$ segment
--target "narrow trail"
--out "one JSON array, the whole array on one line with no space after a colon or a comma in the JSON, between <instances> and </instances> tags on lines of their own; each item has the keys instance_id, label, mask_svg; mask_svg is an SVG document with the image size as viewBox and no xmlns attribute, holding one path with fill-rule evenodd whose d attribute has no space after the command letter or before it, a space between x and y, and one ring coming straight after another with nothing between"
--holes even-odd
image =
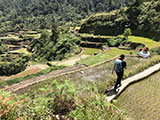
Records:
<instances>
[{"instance_id":1,"label":"narrow trail","mask_svg":"<svg viewBox=\"0 0 160 120\"><path fill-rule=\"evenodd\" d=\"M61 77L59 76L69 75L69 74L81 71L84 72L89 69L96 68L99 66L102 66L107 63L113 60L117 59L118 56L117 56L113 58L104 62L91 66L88 67L84 65L78 65L70 67L65 68L60 70L54 71L47 74L35 77L21 82L8 87L9 88L6 88L2 89L9 92L18 93L20 91L26 90L31 87L31 86L41 82L44 81L54 78ZM155 72L159 70L160 70L160 63L158 64L153 66L145 70L144 71L122 81L122 85L119 89L118 93L114 94L112 94L112 91L107 92L109 93L109 94L107 98L108 101L112 101L112 100L120 95L128 86L134 82L144 79L144 78L149 76Z\"/></svg>"},{"instance_id":2,"label":"narrow trail","mask_svg":"<svg viewBox=\"0 0 160 120\"><path fill-rule=\"evenodd\" d=\"M5 77L1 77L0 75L0 79L1 78L5 81L17 78L22 77L29 75L34 74L41 71L42 70L43 70L49 67L48 65L42 64L38 64L34 65L30 65L28 68L27 66L27 69L22 72L18 73L18 74L7 77L8 76Z\"/></svg>"},{"instance_id":3,"label":"narrow trail","mask_svg":"<svg viewBox=\"0 0 160 120\"><path fill-rule=\"evenodd\" d=\"M69 73L74 71L76 70L80 70L84 68L86 68L86 66L84 65L76 65L78 66L68 67L61 70L54 71L47 74L35 77L32 78L21 82L8 87L9 88L6 88L2 89L8 92L15 92L21 89L25 88L34 84L38 83L47 79L49 79L53 77L58 77L62 75L69 74Z\"/></svg>"},{"instance_id":4,"label":"narrow trail","mask_svg":"<svg viewBox=\"0 0 160 120\"><path fill-rule=\"evenodd\" d=\"M148 77L156 72L160 70L160 63L158 64L157 64L145 70L144 71L137 74L122 81L122 86L120 87L119 88L117 93L114 92L113 87L109 92L108 90L107 96L108 94L107 99L110 103L113 99L114 99L118 97L128 86L134 83L144 79Z\"/></svg>"},{"instance_id":5,"label":"narrow trail","mask_svg":"<svg viewBox=\"0 0 160 120\"><path fill-rule=\"evenodd\" d=\"M67 60L59 61L51 62L51 64L61 65L65 64L64 65L72 66L78 61L85 58L89 57L91 55L87 55L83 54L75 57L73 57Z\"/></svg>"},{"instance_id":6,"label":"narrow trail","mask_svg":"<svg viewBox=\"0 0 160 120\"><path fill-rule=\"evenodd\" d=\"M119 56L115 56L115 57L109 60L107 60L101 63L95 64L97 65L89 66L89 67L85 65L82 64L70 67L65 68L60 70L54 71L47 74L35 77L32 78L21 82L8 87L3 89L4 90L8 92L13 92L13 93L23 90L21 89L25 89L33 85L49 79L54 78L68 74L70 74L76 72L85 70L99 66L107 63L111 61L116 59Z\"/></svg>"}]
</instances>

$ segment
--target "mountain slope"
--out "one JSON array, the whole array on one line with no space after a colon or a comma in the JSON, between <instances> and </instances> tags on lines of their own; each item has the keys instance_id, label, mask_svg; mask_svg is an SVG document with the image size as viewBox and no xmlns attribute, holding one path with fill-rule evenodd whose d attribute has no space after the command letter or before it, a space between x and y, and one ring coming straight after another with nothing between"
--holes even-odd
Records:
<instances>
[{"instance_id":1,"label":"mountain slope","mask_svg":"<svg viewBox=\"0 0 160 120\"><path fill-rule=\"evenodd\" d=\"M90 33L104 35L117 35L122 34L125 28L131 28L133 34L135 35L139 35L152 38L153 39L158 41L159 40L160 40L160 16L160 1L156 0L147 0L143 1L139 0L137 0L127 8L125 8L115 11L109 12L111 13L96 14L88 18L82 25L80 31L82 33Z\"/></svg>"},{"instance_id":2,"label":"mountain slope","mask_svg":"<svg viewBox=\"0 0 160 120\"><path fill-rule=\"evenodd\" d=\"M99 12L107 12L113 10L118 9L127 5L132 0L122 0L117 2L117 0L8 0L7 2L4 0L0 0L0 22L12 21L13 22L9 25L11 26L18 29L25 28L50 28L52 21L53 23L56 19L59 23L61 20L62 24L64 22L74 21L74 22L94 13Z\"/></svg>"}]
</instances>

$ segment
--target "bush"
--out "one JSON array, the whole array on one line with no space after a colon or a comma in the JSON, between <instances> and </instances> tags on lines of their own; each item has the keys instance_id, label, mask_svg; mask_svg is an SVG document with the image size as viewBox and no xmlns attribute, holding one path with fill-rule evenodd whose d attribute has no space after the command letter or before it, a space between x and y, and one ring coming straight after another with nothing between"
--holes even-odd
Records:
<instances>
[{"instance_id":1,"label":"bush","mask_svg":"<svg viewBox=\"0 0 160 120\"><path fill-rule=\"evenodd\" d=\"M152 48L150 51L152 55L160 55L160 47L155 47L157 48Z\"/></svg>"},{"instance_id":2,"label":"bush","mask_svg":"<svg viewBox=\"0 0 160 120\"><path fill-rule=\"evenodd\" d=\"M24 55L22 56L21 57L16 59L15 61L9 62L4 62L0 63L0 72L1 70L0 75L11 75L16 74L22 71L26 68L27 64L27 63L29 60L30 59L29 56Z\"/></svg>"},{"instance_id":3,"label":"bush","mask_svg":"<svg viewBox=\"0 0 160 120\"><path fill-rule=\"evenodd\" d=\"M122 115L119 111L118 113L118 108L106 100L106 95L100 94L98 92L97 85L93 84L89 85L91 86L87 86L86 91L84 91L87 95L83 94L85 95L81 96L82 98L79 99L76 109L72 111L69 115L69 116L71 119L86 120L104 120L102 119L106 120L115 119L115 120L122 119Z\"/></svg>"},{"instance_id":4,"label":"bush","mask_svg":"<svg viewBox=\"0 0 160 120\"><path fill-rule=\"evenodd\" d=\"M80 42L80 38L79 38L74 35L70 33L71 34L61 34L58 36L60 37L55 39L54 37L49 35L50 34L46 32L41 35L40 39L37 39L32 42L30 46L32 49L32 50L34 49L35 51L33 55L33 60L43 61L60 60L61 60L68 57L73 54L76 54L80 52L80 48L79 46ZM51 38L53 37L54 39Z\"/></svg>"},{"instance_id":5,"label":"bush","mask_svg":"<svg viewBox=\"0 0 160 120\"><path fill-rule=\"evenodd\" d=\"M19 107L21 103L25 102L25 100L17 100L12 96L8 93L1 91L0 92L0 112L1 110L0 115L0 119L3 120L12 120L16 119L17 120L22 118L23 119L27 118L27 116L24 116L20 118L20 117L18 118L17 114L17 110Z\"/></svg>"},{"instance_id":6,"label":"bush","mask_svg":"<svg viewBox=\"0 0 160 120\"><path fill-rule=\"evenodd\" d=\"M0 40L0 54L1 54L7 51L7 48L4 43Z\"/></svg>"},{"instance_id":7,"label":"bush","mask_svg":"<svg viewBox=\"0 0 160 120\"><path fill-rule=\"evenodd\" d=\"M130 28L126 28L124 31L123 36L127 39L128 39L128 35L129 37L132 33L131 34L131 29Z\"/></svg>"},{"instance_id":8,"label":"bush","mask_svg":"<svg viewBox=\"0 0 160 120\"><path fill-rule=\"evenodd\" d=\"M119 37L113 37L109 39L107 43L108 46L111 47L118 47L122 41L127 40L125 38Z\"/></svg>"}]
</instances>

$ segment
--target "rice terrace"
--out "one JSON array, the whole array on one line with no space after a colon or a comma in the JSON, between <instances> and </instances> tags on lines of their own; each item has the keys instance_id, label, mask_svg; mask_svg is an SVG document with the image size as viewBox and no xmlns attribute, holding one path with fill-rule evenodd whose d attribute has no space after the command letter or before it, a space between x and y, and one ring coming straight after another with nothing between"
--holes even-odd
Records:
<instances>
[{"instance_id":1,"label":"rice terrace","mask_svg":"<svg viewBox=\"0 0 160 120\"><path fill-rule=\"evenodd\" d=\"M0 120L160 120L160 110L159 106L160 96L160 14L160 1L156 0L122 0L120 1L114 0L41 0L0 0Z\"/></svg>"}]
</instances>

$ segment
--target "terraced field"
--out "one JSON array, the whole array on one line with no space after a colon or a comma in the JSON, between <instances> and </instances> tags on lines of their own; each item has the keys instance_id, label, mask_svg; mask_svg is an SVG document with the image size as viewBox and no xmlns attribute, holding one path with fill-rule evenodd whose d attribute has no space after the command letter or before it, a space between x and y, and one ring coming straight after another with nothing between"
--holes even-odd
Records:
<instances>
[{"instance_id":1,"label":"terraced field","mask_svg":"<svg viewBox=\"0 0 160 120\"><path fill-rule=\"evenodd\" d=\"M160 97L160 72L157 73L142 81L132 85L132 86L129 87L118 97L116 105L122 109L128 112L131 117L137 120L159 120L160 118L160 111L159 107Z\"/></svg>"},{"instance_id":2,"label":"terraced field","mask_svg":"<svg viewBox=\"0 0 160 120\"><path fill-rule=\"evenodd\" d=\"M75 72L67 75L62 76L58 78L54 78L49 80L49 81L45 81L45 83L42 82L41 84L33 86L33 91L38 88L40 87L44 87L46 83L47 85L51 83L48 82L54 80L56 80L55 79L61 82L64 82L65 80L69 80L76 85L76 87L80 89L80 92L83 88L87 88L88 86L88 84L93 83L100 84L103 86L100 89L104 90L107 89L108 84L113 85L112 83L116 80L116 75L112 75L111 73L113 66L113 61L106 63L96 67L87 69L82 71ZM128 66L126 71L124 77L127 77L136 74L136 73L141 71L145 69L146 68L148 68L150 64L155 63L152 61L156 59L155 58L145 59L137 57L127 57L126 59L127 63L127 67ZM158 57L159 59L159 56Z\"/></svg>"},{"instance_id":3,"label":"terraced field","mask_svg":"<svg viewBox=\"0 0 160 120\"><path fill-rule=\"evenodd\" d=\"M142 37L134 36L129 36L129 41L138 43L142 43L146 45L147 47L152 48L159 47L160 46L160 42L153 41L152 39Z\"/></svg>"},{"instance_id":4,"label":"terraced field","mask_svg":"<svg viewBox=\"0 0 160 120\"><path fill-rule=\"evenodd\" d=\"M118 55L122 54L122 53L127 55L128 54L132 51L128 50L123 50L116 48L111 48L111 50L104 52L102 52L95 56L91 56L86 58L79 61L77 62L80 64L85 64L89 66L99 63L103 62L108 59L110 59Z\"/></svg>"}]
</instances>

